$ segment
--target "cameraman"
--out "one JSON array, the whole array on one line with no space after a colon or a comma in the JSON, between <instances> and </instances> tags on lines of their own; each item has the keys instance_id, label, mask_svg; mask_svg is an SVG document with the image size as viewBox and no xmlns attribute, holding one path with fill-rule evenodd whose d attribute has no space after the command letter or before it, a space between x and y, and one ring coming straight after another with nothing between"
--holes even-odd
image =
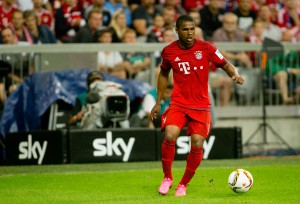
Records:
<instances>
[{"instance_id":1,"label":"cameraman","mask_svg":"<svg viewBox=\"0 0 300 204\"><path fill-rule=\"evenodd\" d=\"M83 111L82 106L83 108L86 104L86 96L90 88L90 84L91 84L96 81L102 81L104 80L103 77L99 71L91 71L87 76L87 84L88 90L85 92L84 92L77 97L75 106L74 110L76 111L76 114L71 117L69 121L69 125L72 126L79 126L80 123L83 117Z\"/></svg>"}]
</instances>

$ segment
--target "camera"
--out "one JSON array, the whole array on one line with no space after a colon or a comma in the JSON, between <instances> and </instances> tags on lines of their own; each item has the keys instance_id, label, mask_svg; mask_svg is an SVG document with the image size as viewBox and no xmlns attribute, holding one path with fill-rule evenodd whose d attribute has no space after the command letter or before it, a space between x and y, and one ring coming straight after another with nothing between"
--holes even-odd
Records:
<instances>
[{"instance_id":1,"label":"camera","mask_svg":"<svg viewBox=\"0 0 300 204\"><path fill-rule=\"evenodd\" d=\"M86 97L86 107L84 107L82 123L82 129L90 129L105 128L107 123L111 122L115 123L120 121L124 121L128 119L130 112L130 101L128 95L123 91L123 87L121 84L109 81L95 81L90 84L89 90Z\"/></svg>"}]
</instances>

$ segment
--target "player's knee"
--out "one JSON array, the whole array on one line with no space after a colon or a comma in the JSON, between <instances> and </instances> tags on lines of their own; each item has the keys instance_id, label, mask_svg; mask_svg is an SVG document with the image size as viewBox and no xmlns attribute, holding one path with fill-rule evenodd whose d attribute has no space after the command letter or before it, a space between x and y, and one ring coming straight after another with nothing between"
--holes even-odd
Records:
<instances>
[{"instance_id":1,"label":"player's knee","mask_svg":"<svg viewBox=\"0 0 300 204\"><path fill-rule=\"evenodd\" d=\"M192 135L191 140L191 145L199 148L203 147L203 146L205 139L205 138L199 135Z\"/></svg>"}]
</instances>

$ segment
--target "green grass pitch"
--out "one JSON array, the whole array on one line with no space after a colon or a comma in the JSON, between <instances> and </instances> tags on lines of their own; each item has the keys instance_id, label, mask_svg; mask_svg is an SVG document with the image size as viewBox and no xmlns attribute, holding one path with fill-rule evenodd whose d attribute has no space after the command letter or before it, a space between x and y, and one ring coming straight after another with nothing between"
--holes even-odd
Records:
<instances>
[{"instance_id":1,"label":"green grass pitch","mask_svg":"<svg viewBox=\"0 0 300 204\"><path fill-rule=\"evenodd\" d=\"M187 188L187 197L174 197L175 188L183 173L185 165L185 161L175 161L173 170L174 184L168 195L163 196L158 194L157 189L162 179L161 162L107 163L89 164L50 165L36 166L0 166L0 204L13 203L91 203L152 203L156 204L161 203L165 204L172 203L266 203L289 203L300 203L300 157L275 157L273 158L249 158L233 160L207 160L203 161L195 176ZM244 168L252 173L254 180L254 184L251 190L245 194L237 194L231 191L227 183L227 179L230 173L237 168Z\"/></svg>"}]
</instances>

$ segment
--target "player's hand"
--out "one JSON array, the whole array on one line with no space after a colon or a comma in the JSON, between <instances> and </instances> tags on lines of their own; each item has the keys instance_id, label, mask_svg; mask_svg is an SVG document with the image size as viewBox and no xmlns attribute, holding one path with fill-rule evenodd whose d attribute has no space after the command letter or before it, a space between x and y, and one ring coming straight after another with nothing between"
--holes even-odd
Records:
<instances>
[{"instance_id":1,"label":"player's hand","mask_svg":"<svg viewBox=\"0 0 300 204\"><path fill-rule=\"evenodd\" d=\"M232 75L232 79L236 82L235 83L239 84L243 84L244 82L244 80L242 76L238 75L234 75L233 77Z\"/></svg>"},{"instance_id":2,"label":"player's hand","mask_svg":"<svg viewBox=\"0 0 300 204\"><path fill-rule=\"evenodd\" d=\"M155 104L151 111L151 113L150 117L153 122L154 119L158 119L157 118L160 112L161 106L160 108L160 104Z\"/></svg>"}]
</instances>

